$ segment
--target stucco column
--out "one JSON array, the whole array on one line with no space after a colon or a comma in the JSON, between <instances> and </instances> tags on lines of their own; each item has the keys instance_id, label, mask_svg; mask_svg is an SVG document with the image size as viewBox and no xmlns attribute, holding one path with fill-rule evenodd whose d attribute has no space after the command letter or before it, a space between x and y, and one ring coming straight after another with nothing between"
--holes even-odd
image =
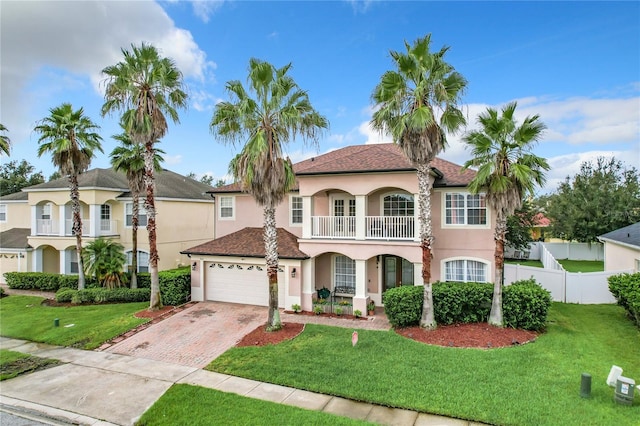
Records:
<instances>
[{"instance_id":1,"label":"stucco column","mask_svg":"<svg viewBox=\"0 0 640 426\"><path fill-rule=\"evenodd\" d=\"M356 240L364 240L366 235L365 231L365 227L366 205L366 195L355 195L356 209Z\"/></svg>"},{"instance_id":2,"label":"stucco column","mask_svg":"<svg viewBox=\"0 0 640 426\"><path fill-rule=\"evenodd\" d=\"M70 268L66 268L69 264L68 254L67 250L62 249L64 250L59 250L59 268L60 274L64 274L65 275L70 273Z\"/></svg>"},{"instance_id":3,"label":"stucco column","mask_svg":"<svg viewBox=\"0 0 640 426\"><path fill-rule=\"evenodd\" d=\"M37 235L37 206L32 204L31 209L31 236L33 236Z\"/></svg>"},{"instance_id":4,"label":"stucco column","mask_svg":"<svg viewBox=\"0 0 640 426\"><path fill-rule=\"evenodd\" d=\"M66 224L65 209L65 205L64 204L58 206L58 235L61 236L65 236L66 234Z\"/></svg>"},{"instance_id":5,"label":"stucco column","mask_svg":"<svg viewBox=\"0 0 640 426\"><path fill-rule=\"evenodd\" d=\"M367 311L367 283L366 260L360 260L356 259L355 262L356 292L353 300L353 310L360 310L364 315Z\"/></svg>"},{"instance_id":6,"label":"stucco column","mask_svg":"<svg viewBox=\"0 0 640 426\"><path fill-rule=\"evenodd\" d=\"M305 311L312 311L313 307L313 296L315 292L315 258L302 260L302 280L301 309Z\"/></svg>"},{"instance_id":7,"label":"stucco column","mask_svg":"<svg viewBox=\"0 0 640 426\"><path fill-rule=\"evenodd\" d=\"M312 235L312 223L311 218L313 214L312 197L308 196L302 196L303 210L302 236L303 239L310 239Z\"/></svg>"},{"instance_id":8,"label":"stucco column","mask_svg":"<svg viewBox=\"0 0 640 426\"><path fill-rule=\"evenodd\" d=\"M38 248L33 251L32 261L33 263L32 271L35 272L42 272L43 266L43 253L41 248Z\"/></svg>"},{"instance_id":9,"label":"stucco column","mask_svg":"<svg viewBox=\"0 0 640 426\"><path fill-rule=\"evenodd\" d=\"M422 272L422 263L413 263L414 286L423 285ZM445 271L441 271L441 276L444 272Z\"/></svg>"},{"instance_id":10,"label":"stucco column","mask_svg":"<svg viewBox=\"0 0 640 426\"><path fill-rule=\"evenodd\" d=\"M414 236L413 240L419 242L420 240L420 234L421 230L420 228L419 217L420 209L418 201L419 194L415 193L417 194L413 194L414 200Z\"/></svg>"},{"instance_id":11,"label":"stucco column","mask_svg":"<svg viewBox=\"0 0 640 426\"><path fill-rule=\"evenodd\" d=\"M100 220L100 209L101 205L91 204L89 206L89 236L93 237L97 237L99 228L98 228Z\"/></svg>"}]
</instances>

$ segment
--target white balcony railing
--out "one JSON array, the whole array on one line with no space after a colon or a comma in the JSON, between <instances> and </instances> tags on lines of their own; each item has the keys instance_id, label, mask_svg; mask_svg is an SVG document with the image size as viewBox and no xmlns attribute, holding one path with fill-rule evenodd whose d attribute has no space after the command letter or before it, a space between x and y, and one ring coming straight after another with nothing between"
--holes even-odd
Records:
<instances>
[{"instance_id":1,"label":"white balcony railing","mask_svg":"<svg viewBox=\"0 0 640 426\"><path fill-rule=\"evenodd\" d=\"M415 220L413 216L367 216L365 219L365 239L392 240L413 240L415 235ZM312 216L312 238L333 238L356 239L356 217L351 216L347 217L343 216Z\"/></svg>"},{"instance_id":2,"label":"white balcony railing","mask_svg":"<svg viewBox=\"0 0 640 426\"><path fill-rule=\"evenodd\" d=\"M98 234L101 235L113 235L117 234L117 221L115 220L100 220L100 225L98 229Z\"/></svg>"},{"instance_id":3,"label":"white balcony railing","mask_svg":"<svg viewBox=\"0 0 640 426\"><path fill-rule=\"evenodd\" d=\"M367 216L365 219L365 238L370 239L401 240L410 240L414 238L415 234L415 221L413 216Z\"/></svg>"},{"instance_id":4,"label":"white balcony railing","mask_svg":"<svg viewBox=\"0 0 640 426\"><path fill-rule=\"evenodd\" d=\"M36 235L59 235L59 231L58 222L50 219L36 219Z\"/></svg>"},{"instance_id":5,"label":"white balcony railing","mask_svg":"<svg viewBox=\"0 0 640 426\"><path fill-rule=\"evenodd\" d=\"M65 220L65 236L73 236L73 220ZM84 220L82 222L82 234L86 236L89 235L90 229L89 223Z\"/></svg>"},{"instance_id":6,"label":"white balcony railing","mask_svg":"<svg viewBox=\"0 0 640 426\"><path fill-rule=\"evenodd\" d=\"M345 238L354 239L356 236L356 218L352 216L312 216L312 238Z\"/></svg>"}]
</instances>

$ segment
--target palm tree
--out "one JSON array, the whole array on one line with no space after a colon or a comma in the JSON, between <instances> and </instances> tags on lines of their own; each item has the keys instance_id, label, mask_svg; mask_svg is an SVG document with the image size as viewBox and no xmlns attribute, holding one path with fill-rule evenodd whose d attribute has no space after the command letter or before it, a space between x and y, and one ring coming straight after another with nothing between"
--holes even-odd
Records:
<instances>
[{"instance_id":1,"label":"palm tree","mask_svg":"<svg viewBox=\"0 0 640 426\"><path fill-rule=\"evenodd\" d=\"M132 269L130 282L131 288L137 288L137 234L139 222L139 199L140 195L145 188L144 183L145 164L144 163L144 146L133 142L130 136L125 132L111 137L120 142L120 145L115 147L110 155L111 160L111 164L114 170L126 173L128 184L132 197L132 217L131 221L132 231L132 260L131 265ZM154 168L156 172L161 170L160 162L165 161L161 155L165 152L154 147L155 154L154 157Z\"/></svg>"},{"instance_id":2,"label":"palm tree","mask_svg":"<svg viewBox=\"0 0 640 426\"><path fill-rule=\"evenodd\" d=\"M100 128L84 115L83 107L74 111L71 104L64 103L59 106L50 109L50 115L41 120L34 130L40 134L38 156L48 153L52 155L53 164L59 169L61 175L68 178L72 204L73 220L72 230L76 238L76 247L79 269L78 288L82 290L85 286L85 281L82 257L82 221L80 215L78 176L89 168L92 159L97 151L103 152L101 145L102 138L93 131Z\"/></svg>"},{"instance_id":3,"label":"palm tree","mask_svg":"<svg viewBox=\"0 0 640 426\"><path fill-rule=\"evenodd\" d=\"M187 95L183 90L182 75L172 59L162 58L154 46L143 43L139 46L132 45L130 51L122 49L124 60L112 66L106 67L102 71L107 77L105 100L102 109L102 116L117 111L122 111L121 121L126 132L134 142L144 146L144 161L145 165L144 184L146 191L145 208L147 212L147 228L149 240L149 267L151 279L151 287L150 310L159 310L162 306L159 283L155 201L154 190L155 185L154 164L155 143L165 135L168 129L166 114L175 123L180 122L176 108L187 108Z\"/></svg>"},{"instance_id":4,"label":"palm tree","mask_svg":"<svg viewBox=\"0 0 640 426\"><path fill-rule=\"evenodd\" d=\"M500 115L494 108L489 108L478 116L478 122L481 126L480 130L472 131L463 136L463 141L470 147L473 158L465 163L464 168L477 167L477 174L468 187L474 195L485 190L488 205L496 214L496 224L494 233L495 247L494 257L495 264L494 291L489 323L498 326L503 326L502 303L502 290L504 274L504 246L508 217L521 207L523 198L526 193L532 193L537 185L542 186L545 181L544 171L550 170L546 160L533 154L531 150L546 128L537 115L526 117L519 127L514 116L517 103L513 102L503 107Z\"/></svg>"},{"instance_id":5,"label":"palm tree","mask_svg":"<svg viewBox=\"0 0 640 426\"><path fill-rule=\"evenodd\" d=\"M382 132L389 132L416 169L419 189L418 201L419 209L419 221L422 256L422 275L424 287L424 301L420 325L425 328L435 328L431 280L431 262L433 254L432 244L434 240L431 221L431 193L433 180L430 176L430 163L444 148L446 144L445 131L454 133L467 123L458 106L467 82L451 65L444 61L444 57L449 48L444 46L439 52L430 52L431 34L418 39L411 45L405 41L406 52L391 51L390 54L396 66L396 70L385 72L374 90L372 98L377 108L371 120L372 127Z\"/></svg>"},{"instance_id":6,"label":"palm tree","mask_svg":"<svg viewBox=\"0 0 640 426\"><path fill-rule=\"evenodd\" d=\"M5 153L8 157L10 154L10 150L11 142L8 136L7 136L3 134L1 135L0 136L0 153ZM5 132L9 130L4 126L4 125L0 123L0 132Z\"/></svg>"},{"instance_id":7,"label":"palm tree","mask_svg":"<svg viewBox=\"0 0 640 426\"><path fill-rule=\"evenodd\" d=\"M110 288L121 287L125 282L123 269L126 259L124 252L124 247L118 242L100 237L87 244L83 251L82 256L86 275L92 275L105 287Z\"/></svg>"},{"instance_id":8,"label":"palm tree","mask_svg":"<svg viewBox=\"0 0 640 426\"><path fill-rule=\"evenodd\" d=\"M269 290L269 309L267 330L281 329L278 307L278 285L277 276L278 262L275 208L284 198L295 182L295 177L290 159L283 156L283 145L299 136L304 140L317 144L321 131L329 126L327 119L313 108L306 92L302 90L288 74L291 64L276 68L267 62L252 58L249 63L248 90L256 95L254 99L239 81L227 81L226 89L233 101L217 103L210 125L212 133L226 143L244 143L242 150L230 163L230 172L236 180L241 182L242 189L250 194L263 208L265 253Z\"/></svg>"}]
</instances>

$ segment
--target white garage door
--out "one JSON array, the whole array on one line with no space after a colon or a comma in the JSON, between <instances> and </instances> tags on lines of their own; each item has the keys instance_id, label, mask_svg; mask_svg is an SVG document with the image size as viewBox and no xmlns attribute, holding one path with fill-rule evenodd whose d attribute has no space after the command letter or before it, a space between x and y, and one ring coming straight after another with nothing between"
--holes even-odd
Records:
<instances>
[{"instance_id":1,"label":"white garage door","mask_svg":"<svg viewBox=\"0 0 640 426\"><path fill-rule=\"evenodd\" d=\"M18 265L18 255L14 253L11 254L5 253L0 255L0 282L5 283L6 281L3 274L6 272L16 272L19 270ZM22 258L21 261L22 272L26 270L26 262L24 258Z\"/></svg>"},{"instance_id":2,"label":"white garage door","mask_svg":"<svg viewBox=\"0 0 640 426\"><path fill-rule=\"evenodd\" d=\"M207 300L255 305L268 306L268 282L265 265L226 263L211 262L205 264L206 274L205 296ZM278 283L279 307L284 307L285 294L284 289L285 276L283 272L278 272Z\"/></svg>"}]
</instances>

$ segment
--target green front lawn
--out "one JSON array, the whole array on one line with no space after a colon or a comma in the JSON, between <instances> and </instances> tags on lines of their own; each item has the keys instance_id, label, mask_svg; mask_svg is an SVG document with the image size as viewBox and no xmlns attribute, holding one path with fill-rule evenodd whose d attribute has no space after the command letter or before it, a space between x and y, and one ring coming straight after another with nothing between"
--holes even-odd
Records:
<instances>
[{"instance_id":1,"label":"green front lawn","mask_svg":"<svg viewBox=\"0 0 640 426\"><path fill-rule=\"evenodd\" d=\"M0 336L64 346L73 346L84 349L94 349L106 341L123 333L149 320L134 317L134 313L149 307L147 302L137 303L96 305L64 307L51 307L42 305L43 298L31 296L15 296L0 298ZM55 318L59 319L59 326L55 328L54 323Z\"/></svg>"},{"instance_id":2,"label":"green front lawn","mask_svg":"<svg viewBox=\"0 0 640 426\"><path fill-rule=\"evenodd\" d=\"M585 273L592 272L600 272L604 271L604 261L598 261L574 260L562 259L558 261L563 267L567 272L581 272Z\"/></svg>"},{"instance_id":3,"label":"green front lawn","mask_svg":"<svg viewBox=\"0 0 640 426\"><path fill-rule=\"evenodd\" d=\"M371 423L354 420L325 413L313 411L245 397L230 393L224 393L216 390L183 384L179 384L171 387L141 418L136 424L138 426L185 425L271 425L366 425Z\"/></svg>"},{"instance_id":4,"label":"green front lawn","mask_svg":"<svg viewBox=\"0 0 640 426\"><path fill-rule=\"evenodd\" d=\"M59 361L51 359L42 358L35 356L18 352L0 349L0 381L10 379L21 374L53 366L59 364Z\"/></svg>"},{"instance_id":5,"label":"green front lawn","mask_svg":"<svg viewBox=\"0 0 640 426\"><path fill-rule=\"evenodd\" d=\"M575 305L554 303L550 312L548 332L532 343L516 347L489 350L453 348L425 345L386 331L359 331L359 344L351 347L351 330L308 324L301 336L276 346L233 348L211 363L208 369L258 380L385 405L496 424L536 425L628 424L631 418L640 418L640 395L633 407L620 406L613 402L613 390L604 383L613 364L623 367L625 376L640 379L640 331L628 321L622 308L614 305ZM580 373L590 373L593 378L591 399L580 398Z\"/></svg>"},{"instance_id":6,"label":"green front lawn","mask_svg":"<svg viewBox=\"0 0 640 426\"><path fill-rule=\"evenodd\" d=\"M544 267L541 261L539 260L523 260L509 259L505 259L505 263L508 264L518 264L523 266L527 266L543 268Z\"/></svg>"}]
</instances>

